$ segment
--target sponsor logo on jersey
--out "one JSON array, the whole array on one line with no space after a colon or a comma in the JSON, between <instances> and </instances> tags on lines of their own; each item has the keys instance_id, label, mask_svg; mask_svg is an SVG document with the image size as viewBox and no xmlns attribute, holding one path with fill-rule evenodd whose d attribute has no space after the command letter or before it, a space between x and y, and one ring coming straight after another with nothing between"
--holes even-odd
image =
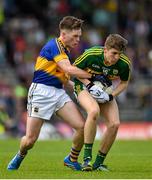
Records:
<instances>
[{"instance_id":1,"label":"sponsor logo on jersey","mask_svg":"<svg viewBox=\"0 0 152 180\"><path fill-rule=\"evenodd\" d=\"M98 69L100 69L100 66L95 64L92 64L92 67L94 67Z\"/></svg>"}]
</instances>

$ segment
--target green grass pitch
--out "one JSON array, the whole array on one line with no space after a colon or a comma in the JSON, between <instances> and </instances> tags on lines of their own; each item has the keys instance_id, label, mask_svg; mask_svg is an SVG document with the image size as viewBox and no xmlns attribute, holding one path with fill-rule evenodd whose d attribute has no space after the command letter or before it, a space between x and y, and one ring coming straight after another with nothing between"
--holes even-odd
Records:
<instances>
[{"instance_id":1,"label":"green grass pitch","mask_svg":"<svg viewBox=\"0 0 152 180\"><path fill-rule=\"evenodd\" d=\"M6 167L8 163L17 151L19 146L19 140L11 140L5 139L7 140L0 140L0 179L152 179L152 141L116 141L108 155L105 164L107 164L111 170L110 172L99 172L95 171L91 172L82 172L74 171L68 168L63 166L63 159L69 152L71 144L71 141L64 140L52 141L54 140L46 141L38 141L34 147L31 151L29 151L28 155L24 160L19 170L17 171L7 171ZM94 145L93 154L94 158L97 151L99 144L97 140ZM82 162L82 152L79 161Z\"/></svg>"}]
</instances>

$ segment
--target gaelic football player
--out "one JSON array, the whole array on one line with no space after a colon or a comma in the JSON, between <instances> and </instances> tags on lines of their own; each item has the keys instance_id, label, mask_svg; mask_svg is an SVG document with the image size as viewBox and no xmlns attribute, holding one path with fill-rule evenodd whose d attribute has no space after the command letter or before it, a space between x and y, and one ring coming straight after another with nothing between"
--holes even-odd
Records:
<instances>
[{"instance_id":1,"label":"gaelic football player","mask_svg":"<svg viewBox=\"0 0 152 180\"><path fill-rule=\"evenodd\" d=\"M42 48L40 52L36 62L34 75L32 84L29 89L28 98L28 105L27 103L28 113L26 131L26 135L21 139L19 151L18 152L8 165L7 170L16 170L20 167L21 163L27 154L29 149L33 147L35 143L38 138L41 128L45 120L50 121L53 113L55 113L59 116L73 128L75 129L72 146L70 154L66 157L64 161L65 165L73 169L77 170L81 170L81 167L77 160L84 141L83 131L84 125L84 120L82 116L74 103L65 91L64 89L64 85L69 82L69 75L84 78L90 78L91 74L74 66L70 64L70 49L76 47L79 43L81 35L81 27L83 22L82 20L72 16L65 16L61 21L59 25L60 32L60 36L58 38L54 38L47 42Z\"/></svg>"},{"instance_id":2,"label":"gaelic football player","mask_svg":"<svg viewBox=\"0 0 152 180\"><path fill-rule=\"evenodd\" d=\"M92 88L94 85L92 79L91 81L83 79L75 79L75 92L77 96L78 101L82 107L87 113L87 117L84 129L84 162L82 166L82 170L87 171L95 170L99 170L108 171L107 167L103 164L106 157L116 137L118 129L120 123L118 106L115 97L119 95L123 91L127 88L130 76L130 61L128 57L124 53L128 41L121 36L117 34L110 34L106 39L104 47L99 46L93 47L85 51L81 56L76 59L75 64L76 66L93 74L96 74L99 78L98 80L104 81L103 83L111 84L108 82L111 81L117 80L118 83L111 94L102 94L101 92L98 94L94 94ZM96 128L97 120L100 115L103 116L106 127L106 131L104 132L100 147L96 157L95 161L92 165L92 148L96 133Z\"/></svg>"}]
</instances>

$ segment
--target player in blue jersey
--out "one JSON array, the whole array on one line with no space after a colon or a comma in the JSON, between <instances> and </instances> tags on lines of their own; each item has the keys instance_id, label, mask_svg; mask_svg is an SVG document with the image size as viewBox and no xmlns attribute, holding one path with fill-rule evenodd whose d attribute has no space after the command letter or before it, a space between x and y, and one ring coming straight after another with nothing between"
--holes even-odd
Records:
<instances>
[{"instance_id":1,"label":"player in blue jersey","mask_svg":"<svg viewBox=\"0 0 152 180\"><path fill-rule=\"evenodd\" d=\"M84 162L82 166L82 171L88 171L95 170L108 171L107 167L104 165L104 161L116 137L118 129L120 123L119 116L119 112L117 104L115 97L119 95L123 91L127 88L130 77L130 61L128 57L124 53L127 44L127 40L118 34L110 34L106 39L104 47L98 46L93 47L85 51L81 56L76 59L75 64L78 67L96 75L96 81L98 75L98 81L102 82L105 85L110 86L112 81L118 81L113 91L109 92L101 91L97 94L95 94L93 89L95 81L94 82L93 78L91 83L88 79L75 79L75 91L78 100L83 109L87 112L87 118L85 123L84 132ZM103 116L106 127L106 131L104 132L100 147L96 157L95 161L92 166L91 159L92 161L92 149L95 136L96 132L96 128L97 120L100 114ZM85 84L86 86L82 85Z\"/></svg>"},{"instance_id":2,"label":"player in blue jersey","mask_svg":"<svg viewBox=\"0 0 152 180\"><path fill-rule=\"evenodd\" d=\"M7 170L15 170L19 168L22 161L27 154L28 150L32 148L38 137L42 126L45 120L50 120L53 113L55 113L59 116L73 128L75 129L71 151L69 155L64 159L64 164L69 167L76 170L80 170L81 168L80 164L77 161L80 151L83 145L83 136L84 120L82 116L78 110L76 106L72 101L64 89L64 85L70 83L69 77L70 75L75 76L81 78L90 78L91 74L72 65L71 65L69 60L70 58L70 49L73 48L79 44L81 33L82 20L72 16L65 16L61 21L59 25L60 33L59 38L52 39L44 45L40 52L36 62L34 75L32 84L29 89L28 98L28 102L27 106L28 112L26 134L21 140L20 144L20 148L18 152L8 165Z\"/></svg>"}]
</instances>

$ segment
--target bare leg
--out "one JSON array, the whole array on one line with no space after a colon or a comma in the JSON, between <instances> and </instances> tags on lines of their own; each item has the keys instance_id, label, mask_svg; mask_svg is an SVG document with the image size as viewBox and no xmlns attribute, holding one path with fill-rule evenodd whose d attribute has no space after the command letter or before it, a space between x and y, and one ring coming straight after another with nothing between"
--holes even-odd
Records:
<instances>
[{"instance_id":1,"label":"bare leg","mask_svg":"<svg viewBox=\"0 0 152 180\"><path fill-rule=\"evenodd\" d=\"M58 115L73 128L75 129L75 132L73 138L72 147L70 153L67 157L64 158L64 165L75 170L81 170L81 165L77 162L79 154L82 148L84 141L84 120L81 114L77 108L77 106L72 102L67 102L58 112L57 110L57 115Z\"/></svg>"},{"instance_id":2,"label":"bare leg","mask_svg":"<svg viewBox=\"0 0 152 180\"><path fill-rule=\"evenodd\" d=\"M84 109L87 113L87 117L84 129L84 157L83 155L84 162L82 166L82 170L85 171L91 171L92 169L91 161L92 159L92 150L95 137L96 133L96 129L97 119L100 113L100 109L98 104L94 98L85 90L84 90L79 93L78 98L79 102Z\"/></svg>"},{"instance_id":3,"label":"bare leg","mask_svg":"<svg viewBox=\"0 0 152 180\"><path fill-rule=\"evenodd\" d=\"M84 132L84 142L90 144L92 144L94 141L96 133L96 127L97 119L100 113L99 105L98 104L91 96L87 91L83 90L83 92L82 90L80 94L79 92L78 99L80 104L84 109L87 113L87 118L85 123Z\"/></svg>"},{"instance_id":4,"label":"bare leg","mask_svg":"<svg viewBox=\"0 0 152 180\"><path fill-rule=\"evenodd\" d=\"M115 140L119 126L120 122L119 117L118 107L116 102L114 99L114 101L101 105L101 112L103 115L105 119L105 123L107 127L107 129L104 134L103 137L100 149L100 151L106 154L108 153L112 145Z\"/></svg>"},{"instance_id":5,"label":"bare leg","mask_svg":"<svg viewBox=\"0 0 152 180\"><path fill-rule=\"evenodd\" d=\"M20 145L20 151L21 155L22 155L26 154L28 150L32 148L39 135L41 127L43 123L43 120L39 118L28 117L27 120L26 135L23 137L22 137Z\"/></svg>"},{"instance_id":6,"label":"bare leg","mask_svg":"<svg viewBox=\"0 0 152 180\"><path fill-rule=\"evenodd\" d=\"M96 157L96 159L93 165L93 168L96 169L103 171L108 171L108 169L103 165L104 159L105 161L106 156L115 140L117 133L120 122L119 121L119 116L117 104L115 100L111 101L113 102L109 102L104 104L100 104L101 112L103 115L105 119L104 121L107 128L103 136L103 138L101 142L100 149Z\"/></svg>"},{"instance_id":7,"label":"bare leg","mask_svg":"<svg viewBox=\"0 0 152 180\"><path fill-rule=\"evenodd\" d=\"M20 150L9 163L7 167L8 170L17 170L20 166L20 165L24 158L27 153L28 150L32 148L37 139L39 135L40 130L43 123L43 120L42 120L38 118L36 118L28 117L27 119L27 123L26 134L22 139L20 145Z\"/></svg>"},{"instance_id":8,"label":"bare leg","mask_svg":"<svg viewBox=\"0 0 152 180\"><path fill-rule=\"evenodd\" d=\"M57 111L57 115L59 116L73 128L76 130L73 137L73 142L72 147L73 147L78 150L81 150L82 147L84 142L84 119L80 112L79 111L76 105L73 102L69 102L65 104L61 109Z\"/></svg>"}]
</instances>

